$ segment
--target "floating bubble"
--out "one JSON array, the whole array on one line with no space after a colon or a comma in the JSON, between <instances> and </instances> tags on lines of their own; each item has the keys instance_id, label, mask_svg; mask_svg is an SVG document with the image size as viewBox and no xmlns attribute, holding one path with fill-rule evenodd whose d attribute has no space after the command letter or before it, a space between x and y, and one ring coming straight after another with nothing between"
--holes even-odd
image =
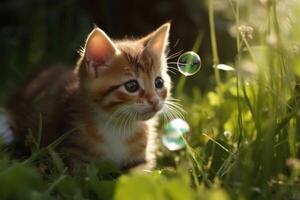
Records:
<instances>
[{"instance_id":1,"label":"floating bubble","mask_svg":"<svg viewBox=\"0 0 300 200\"><path fill-rule=\"evenodd\" d=\"M177 63L178 68L181 73L186 76L190 76L193 75L199 71L201 67L201 60L199 56L199 55L192 51L189 51L184 53L178 58Z\"/></svg>"},{"instance_id":2,"label":"floating bubble","mask_svg":"<svg viewBox=\"0 0 300 200\"><path fill-rule=\"evenodd\" d=\"M164 129L165 133L162 137L162 142L165 147L172 151L178 150L183 148L185 147L185 143L183 138L182 137L190 131L190 128L187 122L181 119L177 118L178 119L174 119L167 124L165 125Z\"/></svg>"},{"instance_id":3,"label":"floating bubble","mask_svg":"<svg viewBox=\"0 0 300 200\"><path fill-rule=\"evenodd\" d=\"M226 138L230 138L232 135L233 134L229 131L225 131L224 134L224 135Z\"/></svg>"}]
</instances>

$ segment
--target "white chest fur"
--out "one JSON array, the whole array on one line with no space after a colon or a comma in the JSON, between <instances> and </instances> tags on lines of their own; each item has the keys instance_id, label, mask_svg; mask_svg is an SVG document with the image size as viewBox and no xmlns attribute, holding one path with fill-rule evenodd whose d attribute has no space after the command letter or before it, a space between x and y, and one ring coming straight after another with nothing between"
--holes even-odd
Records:
<instances>
[{"instance_id":1,"label":"white chest fur","mask_svg":"<svg viewBox=\"0 0 300 200\"><path fill-rule=\"evenodd\" d=\"M100 149L103 154L103 159L106 160L110 160L119 165L123 165L121 164L130 160L130 156L128 152L128 151L130 147L126 141L131 137L133 136L136 130L136 128L128 128L120 132L117 128L110 127L103 129L103 125L98 127L99 135L100 133L104 140L104 143L98 145Z\"/></svg>"}]
</instances>

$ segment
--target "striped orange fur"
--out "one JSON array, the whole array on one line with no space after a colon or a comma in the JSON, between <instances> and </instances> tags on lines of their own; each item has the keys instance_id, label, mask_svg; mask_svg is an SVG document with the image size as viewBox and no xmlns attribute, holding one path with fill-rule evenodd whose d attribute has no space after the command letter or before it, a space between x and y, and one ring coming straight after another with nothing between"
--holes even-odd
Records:
<instances>
[{"instance_id":1,"label":"striped orange fur","mask_svg":"<svg viewBox=\"0 0 300 200\"><path fill-rule=\"evenodd\" d=\"M39 117L42 116L42 144L47 145L52 142L67 131L73 131L61 145L61 153L67 155L68 164L74 161L110 160L122 168L128 168L143 164L149 169L153 167L155 163L156 118L166 107L168 112L174 111L177 106L170 106L170 96L171 82L167 70L166 50L168 45L168 40L170 24L166 23L145 37L139 39L112 41L100 28L95 28L89 35L76 67L74 71L58 68L44 70L19 89L9 102L8 109L13 121L11 125L17 138L22 142L26 137L29 128L34 131L38 130Z\"/></svg>"}]
</instances>

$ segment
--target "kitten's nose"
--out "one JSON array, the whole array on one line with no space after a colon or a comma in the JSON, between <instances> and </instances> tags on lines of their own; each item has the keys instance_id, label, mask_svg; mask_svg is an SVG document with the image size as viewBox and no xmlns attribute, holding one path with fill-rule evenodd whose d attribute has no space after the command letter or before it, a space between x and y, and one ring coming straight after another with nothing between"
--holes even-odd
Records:
<instances>
[{"instance_id":1,"label":"kitten's nose","mask_svg":"<svg viewBox=\"0 0 300 200\"><path fill-rule=\"evenodd\" d=\"M155 96L153 97L149 97L151 98L147 99L148 103L151 105L154 110L156 110L159 103L159 98Z\"/></svg>"}]
</instances>

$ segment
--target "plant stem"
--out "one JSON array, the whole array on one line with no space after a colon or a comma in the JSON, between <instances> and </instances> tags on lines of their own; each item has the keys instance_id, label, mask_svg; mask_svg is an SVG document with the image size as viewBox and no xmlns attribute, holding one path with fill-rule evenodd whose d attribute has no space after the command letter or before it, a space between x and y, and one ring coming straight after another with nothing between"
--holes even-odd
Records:
<instances>
[{"instance_id":1,"label":"plant stem","mask_svg":"<svg viewBox=\"0 0 300 200\"><path fill-rule=\"evenodd\" d=\"M208 10L209 12L209 23L210 29L211 45L213 57L213 65L215 65L215 66L219 64L219 60L217 44L215 28L214 18L213 3L214 0L209 0ZM220 74L218 69L216 67L215 70L215 76L217 84L218 85L222 84L221 83Z\"/></svg>"}]
</instances>

